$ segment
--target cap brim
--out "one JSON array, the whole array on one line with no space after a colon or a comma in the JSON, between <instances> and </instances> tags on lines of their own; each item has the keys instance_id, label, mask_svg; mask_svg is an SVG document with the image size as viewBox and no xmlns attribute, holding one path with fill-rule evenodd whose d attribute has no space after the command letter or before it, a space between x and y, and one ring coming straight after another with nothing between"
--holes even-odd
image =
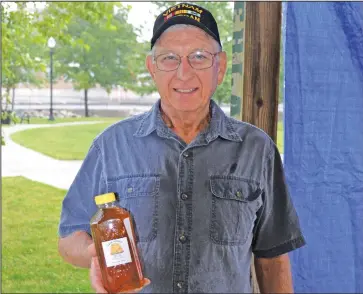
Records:
<instances>
[{"instance_id":1,"label":"cap brim","mask_svg":"<svg viewBox=\"0 0 363 294\"><path fill-rule=\"evenodd\" d=\"M174 25L181 24L187 24L196 26L203 30L210 35L219 43L217 36L213 33L203 24L191 18L184 16L174 16L167 21L156 31L151 40L151 48L152 48L157 40L165 30Z\"/></svg>"}]
</instances>

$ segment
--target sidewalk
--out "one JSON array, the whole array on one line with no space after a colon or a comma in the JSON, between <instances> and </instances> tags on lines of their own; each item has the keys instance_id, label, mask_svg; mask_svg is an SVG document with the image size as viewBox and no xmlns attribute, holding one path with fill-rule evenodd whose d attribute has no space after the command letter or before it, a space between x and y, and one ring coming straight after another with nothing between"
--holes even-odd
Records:
<instances>
[{"instance_id":1,"label":"sidewalk","mask_svg":"<svg viewBox=\"0 0 363 294\"><path fill-rule=\"evenodd\" d=\"M23 125L18 125L2 128L3 133L6 145L2 146L1 155L1 159L2 177L22 176L32 180L44 183L62 189L68 189L75 177L82 163L82 161L59 160L49 157L40 153L17 144L11 140L10 135L16 132L28 129L47 127L57 127L74 125L99 123L101 121L93 121L91 122L82 122L62 123L50 125L45 124Z\"/></svg>"}]
</instances>

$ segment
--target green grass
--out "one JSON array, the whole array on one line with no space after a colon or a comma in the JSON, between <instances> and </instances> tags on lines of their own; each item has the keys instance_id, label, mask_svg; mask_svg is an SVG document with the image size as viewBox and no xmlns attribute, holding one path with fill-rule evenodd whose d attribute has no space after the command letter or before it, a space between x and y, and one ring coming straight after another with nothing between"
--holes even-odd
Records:
<instances>
[{"instance_id":1,"label":"green grass","mask_svg":"<svg viewBox=\"0 0 363 294\"><path fill-rule=\"evenodd\" d=\"M26 130L14 133L11 137L14 142L54 158L64 160L83 160L94 138L107 127L117 121L115 119L106 123L100 123L85 125L64 126L53 128L42 128Z\"/></svg>"},{"instance_id":2,"label":"green grass","mask_svg":"<svg viewBox=\"0 0 363 294\"><path fill-rule=\"evenodd\" d=\"M279 150L279 151L282 155L284 152L284 140L283 125L282 121L280 121L278 122L277 137L277 146Z\"/></svg>"},{"instance_id":3,"label":"green grass","mask_svg":"<svg viewBox=\"0 0 363 294\"><path fill-rule=\"evenodd\" d=\"M2 179L2 293L77 293L94 292L91 288L87 269L76 268L64 262L57 252L57 234L61 203L66 191L20 177L7 177Z\"/></svg>"}]
</instances>

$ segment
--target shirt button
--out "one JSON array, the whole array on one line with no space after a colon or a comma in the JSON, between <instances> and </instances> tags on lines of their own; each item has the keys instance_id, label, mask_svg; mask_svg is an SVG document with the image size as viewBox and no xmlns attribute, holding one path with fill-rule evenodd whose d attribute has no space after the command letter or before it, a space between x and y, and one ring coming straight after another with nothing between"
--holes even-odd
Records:
<instances>
[{"instance_id":1,"label":"shirt button","mask_svg":"<svg viewBox=\"0 0 363 294\"><path fill-rule=\"evenodd\" d=\"M182 289L184 285L184 283L182 282L177 282L177 284L176 284L179 289Z\"/></svg>"},{"instance_id":2,"label":"shirt button","mask_svg":"<svg viewBox=\"0 0 363 294\"><path fill-rule=\"evenodd\" d=\"M179 238L179 240L181 243L185 243L187 241L187 237L185 235L181 235Z\"/></svg>"},{"instance_id":3,"label":"shirt button","mask_svg":"<svg viewBox=\"0 0 363 294\"><path fill-rule=\"evenodd\" d=\"M183 200L187 200L189 197L187 194L183 193L181 195L181 199Z\"/></svg>"},{"instance_id":4,"label":"shirt button","mask_svg":"<svg viewBox=\"0 0 363 294\"><path fill-rule=\"evenodd\" d=\"M186 159L187 158L189 157L189 153L185 152L184 151L183 155Z\"/></svg>"}]
</instances>

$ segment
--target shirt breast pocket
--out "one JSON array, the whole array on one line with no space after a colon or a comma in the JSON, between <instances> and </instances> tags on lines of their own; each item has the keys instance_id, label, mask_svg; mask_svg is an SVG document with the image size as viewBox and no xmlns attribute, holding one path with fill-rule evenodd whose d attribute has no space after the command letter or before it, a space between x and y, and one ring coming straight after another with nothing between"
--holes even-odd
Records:
<instances>
[{"instance_id":1,"label":"shirt breast pocket","mask_svg":"<svg viewBox=\"0 0 363 294\"><path fill-rule=\"evenodd\" d=\"M139 242L149 242L156 238L157 233L158 215L158 201L160 181L160 177L158 176L134 175L108 182L108 188L110 192L115 192L118 194L120 206L128 210L131 214L134 220L136 235Z\"/></svg>"},{"instance_id":2,"label":"shirt breast pocket","mask_svg":"<svg viewBox=\"0 0 363 294\"><path fill-rule=\"evenodd\" d=\"M212 201L210 229L210 237L213 242L222 245L244 245L253 229L254 223L258 209L262 206L261 191L257 184L244 179L224 177L212 177L210 180L210 186Z\"/></svg>"}]
</instances>

